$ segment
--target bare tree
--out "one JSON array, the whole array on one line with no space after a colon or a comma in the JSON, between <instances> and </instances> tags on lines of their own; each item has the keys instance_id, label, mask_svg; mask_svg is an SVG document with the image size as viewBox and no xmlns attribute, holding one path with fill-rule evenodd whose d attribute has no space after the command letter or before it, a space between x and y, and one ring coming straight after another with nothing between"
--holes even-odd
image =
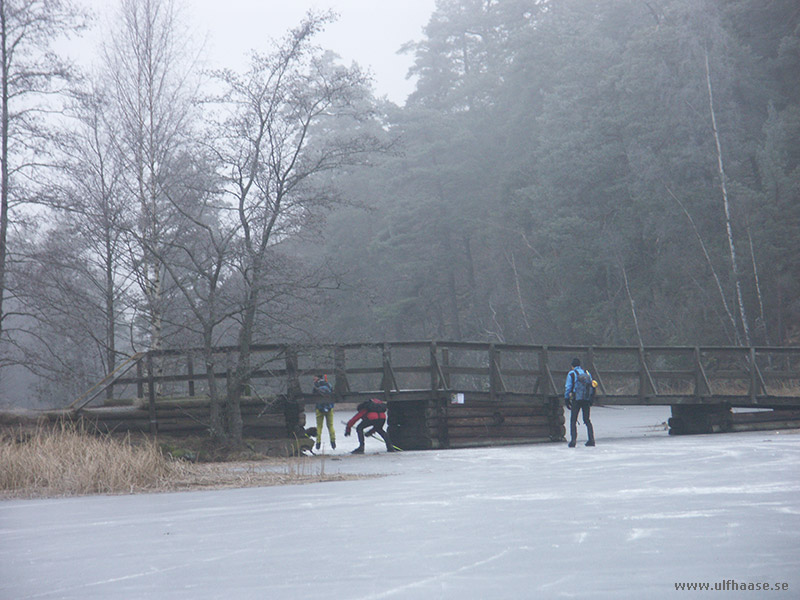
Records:
<instances>
[{"instance_id":1,"label":"bare tree","mask_svg":"<svg viewBox=\"0 0 800 600\"><path fill-rule=\"evenodd\" d=\"M0 151L0 339L5 340L7 310L9 251L7 244L15 207L35 201L31 189L32 173L42 165L48 137L46 115L57 108L53 99L59 91L59 86L72 77L71 69L50 50L51 43L57 38L79 30L84 23L82 14L70 0L0 0Z\"/></svg>"},{"instance_id":2,"label":"bare tree","mask_svg":"<svg viewBox=\"0 0 800 600\"><path fill-rule=\"evenodd\" d=\"M257 313L267 294L270 271L279 243L298 233L337 199L335 191L318 183L321 174L365 162L381 145L368 126L372 111L367 77L355 67L347 68L335 65L330 57L312 46L312 39L332 18L332 14L316 15L309 13L300 26L293 30L268 55L253 54L250 70L242 76L226 71L218 74L227 91L220 104L225 115L220 124L220 134L215 147L225 180L225 187L241 231L239 264L242 292L239 310L238 356L228 402L228 419L230 442L240 444L242 425L239 404L243 386L249 380L251 348L254 339ZM333 124L344 119L351 121L347 132Z\"/></svg>"},{"instance_id":3,"label":"bare tree","mask_svg":"<svg viewBox=\"0 0 800 600\"><path fill-rule=\"evenodd\" d=\"M66 204L66 222L72 229L83 256L90 268L87 274L91 285L102 298L102 319L104 362L104 376L114 371L119 350L117 342L118 330L122 324L122 315L127 306L126 299L131 285L130 268L123 233L126 228L126 212L120 195L124 169L114 146L114 126L105 118L106 100L102 92L96 90L77 97L73 111L75 127L62 137L61 145L66 155L62 169L64 184L63 196Z\"/></svg>"},{"instance_id":4,"label":"bare tree","mask_svg":"<svg viewBox=\"0 0 800 600\"><path fill-rule=\"evenodd\" d=\"M179 26L178 14L173 0L122 0L118 26L105 49L105 74L110 92L112 114L117 123L115 142L127 175L124 181L125 191L135 209L130 221L132 263L145 303L144 312L149 332L149 349L162 348L165 286L164 256L170 240L181 233L182 219L172 208L173 202L187 196L184 177L176 177L191 130L197 86L193 61L188 45L189 36Z\"/></svg>"},{"instance_id":5,"label":"bare tree","mask_svg":"<svg viewBox=\"0 0 800 600\"><path fill-rule=\"evenodd\" d=\"M58 176L51 180L49 193L59 201L47 219L47 225L29 250L30 261L25 277L19 284L18 296L25 307L35 315L37 322L27 333L35 339L34 332L45 332L48 342L40 352L34 347L23 349L27 365L43 378L54 380L49 390L55 392L79 382L95 382L114 371L119 353L118 339L131 285L130 269L124 236L126 212L119 195L123 170L113 145L112 127L104 118L105 105L101 91L76 94L74 105L66 113L71 116L70 128L57 135L62 157L55 162ZM65 365L64 358L49 359L45 349L86 339L79 355L91 355L92 359ZM39 215L38 220L45 221L45 215ZM90 370L80 372L79 366ZM110 387L105 393L110 397Z\"/></svg>"},{"instance_id":6,"label":"bare tree","mask_svg":"<svg viewBox=\"0 0 800 600\"><path fill-rule=\"evenodd\" d=\"M17 288L17 298L35 318L27 321L23 330L16 331L15 336L20 342L17 346L27 370L37 376L37 390L49 406L64 405L75 399L101 378L100 373L107 371L108 345L103 325L106 318L106 304L104 276L88 247L79 226L71 219L64 219L63 215L49 224L45 232L37 236L34 243L29 242L19 249L26 253L25 274Z\"/></svg>"}]
</instances>

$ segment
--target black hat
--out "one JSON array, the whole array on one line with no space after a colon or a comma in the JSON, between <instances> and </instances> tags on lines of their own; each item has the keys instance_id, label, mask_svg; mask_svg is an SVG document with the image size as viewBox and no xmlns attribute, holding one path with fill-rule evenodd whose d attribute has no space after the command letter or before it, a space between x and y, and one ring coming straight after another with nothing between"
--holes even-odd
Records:
<instances>
[{"instance_id":1,"label":"black hat","mask_svg":"<svg viewBox=\"0 0 800 600\"><path fill-rule=\"evenodd\" d=\"M580 366L581 362L579 358L575 357L577 358L573 358L571 365L573 367Z\"/></svg>"}]
</instances>

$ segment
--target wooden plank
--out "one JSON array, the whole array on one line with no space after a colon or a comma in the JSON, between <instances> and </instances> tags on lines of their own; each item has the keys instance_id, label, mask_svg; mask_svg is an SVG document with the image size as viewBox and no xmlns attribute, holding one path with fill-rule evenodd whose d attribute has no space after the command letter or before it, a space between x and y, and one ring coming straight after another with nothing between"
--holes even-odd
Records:
<instances>
[{"instance_id":1,"label":"wooden plank","mask_svg":"<svg viewBox=\"0 0 800 600\"><path fill-rule=\"evenodd\" d=\"M735 432L760 431L795 429L800 429L800 420L791 420L787 421L776 421L762 422L740 423L734 422L730 427L730 431Z\"/></svg>"},{"instance_id":2,"label":"wooden plank","mask_svg":"<svg viewBox=\"0 0 800 600\"><path fill-rule=\"evenodd\" d=\"M734 423L749 423L762 422L779 421L800 420L800 410L771 410L764 411L740 413L734 412L733 417Z\"/></svg>"},{"instance_id":3,"label":"wooden plank","mask_svg":"<svg viewBox=\"0 0 800 600\"><path fill-rule=\"evenodd\" d=\"M508 416L541 415L546 415L551 414L552 410L549 406L543 404L539 405L509 405L487 406L476 406L454 405L450 404L448 412L451 416L474 416L479 417L484 416L488 417L497 414Z\"/></svg>"},{"instance_id":4,"label":"wooden plank","mask_svg":"<svg viewBox=\"0 0 800 600\"><path fill-rule=\"evenodd\" d=\"M508 425L504 424L496 425L462 425L454 426L448 423L449 434L450 438L457 437L482 436L488 435L499 436L513 436L517 435L522 436L531 435L531 432L542 431L550 431L551 427L548 423L544 423L536 425Z\"/></svg>"},{"instance_id":5,"label":"wooden plank","mask_svg":"<svg viewBox=\"0 0 800 600\"><path fill-rule=\"evenodd\" d=\"M501 422L492 417L462 418L455 418L448 416L447 421L447 426L451 428L477 426L530 426L549 425L553 418L546 416L534 416L505 418ZM429 427L435 427L439 422L433 418L428 421Z\"/></svg>"},{"instance_id":6,"label":"wooden plank","mask_svg":"<svg viewBox=\"0 0 800 600\"><path fill-rule=\"evenodd\" d=\"M340 397L349 392L350 388L349 382L347 377L345 348L337 347L334 352L334 392L337 397Z\"/></svg>"}]
</instances>

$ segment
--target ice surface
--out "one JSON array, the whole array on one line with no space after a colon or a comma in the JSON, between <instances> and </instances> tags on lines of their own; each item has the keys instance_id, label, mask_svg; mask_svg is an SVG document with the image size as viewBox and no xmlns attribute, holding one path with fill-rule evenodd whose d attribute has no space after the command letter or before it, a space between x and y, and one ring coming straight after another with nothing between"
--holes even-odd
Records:
<instances>
[{"instance_id":1,"label":"ice surface","mask_svg":"<svg viewBox=\"0 0 800 600\"><path fill-rule=\"evenodd\" d=\"M599 444L595 449L554 444L385 454L380 443L372 440L364 456L345 455L357 443L340 432L335 455L325 458L325 472L386 473L387 477L306 485L181 493L0 502L0 599L276 599L669 598L698 596L675 590L675 583L788 583L788 592L712 593L712 597L793 598L800 597L800 434L769 432L673 437L657 426L668 419L669 408L594 409L593 418Z\"/></svg>"}]
</instances>

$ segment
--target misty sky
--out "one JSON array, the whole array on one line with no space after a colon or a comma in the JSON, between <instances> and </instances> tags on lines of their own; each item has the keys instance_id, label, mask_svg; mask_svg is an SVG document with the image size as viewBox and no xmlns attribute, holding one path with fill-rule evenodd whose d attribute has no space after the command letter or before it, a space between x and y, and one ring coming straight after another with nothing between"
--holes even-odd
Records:
<instances>
[{"instance_id":1,"label":"misty sky","mask_svg":"<svg viewBox=\"0 0 800 600\"><path fill-rule=\"evenodd\" d=\"M400 55L396 53L405 42L422 39L422 31L435 7L435 0L257 0L177 0L191 21L189 25L196 33L199 41L205 40L205 46L212 68L224 67L240 70L245 68L250 49L266 49L267 38L279 38L289 29L297 25L309 9L321 10L334 9L340 18L318 37L318 44L339 54L346 64L355 61L372 72L377 95L386 97L401 105L414 88L414 82L405 78L414 58L408 54ZM79 0L98 13L98 23L102 24L118 5L118 0ZM76 43L81 63L91 60L99 35L96 31L86 36L85 42Z\"/></svg>"}]
</instances>

